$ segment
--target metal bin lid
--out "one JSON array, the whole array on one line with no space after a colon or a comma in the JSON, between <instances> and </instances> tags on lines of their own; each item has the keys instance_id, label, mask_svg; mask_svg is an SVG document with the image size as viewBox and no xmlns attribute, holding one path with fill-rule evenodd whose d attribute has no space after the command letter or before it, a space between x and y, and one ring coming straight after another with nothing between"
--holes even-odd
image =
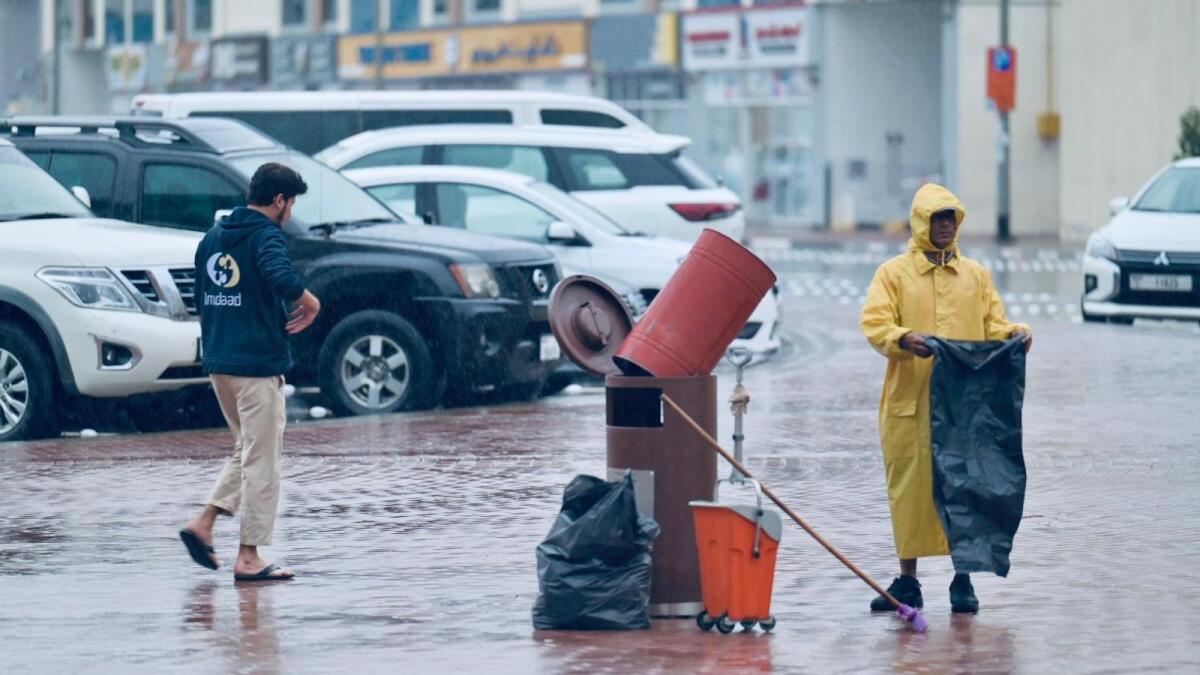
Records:
<instances>
[{"instance_id":1,"label":"metal bin lid","mask_svg":"<svg viewBox=\"0 0 1200 675\"><path fill-rule=\"evenodd\" d=\"M634 322L630 310L618 293L602 281L587 275L573 275L562 280L554 289L549 306L549 321L552 332L569 358L586 371L597 375L622 374L621 370L612 359L632 330Z\"/></svg>"}]
</instances>

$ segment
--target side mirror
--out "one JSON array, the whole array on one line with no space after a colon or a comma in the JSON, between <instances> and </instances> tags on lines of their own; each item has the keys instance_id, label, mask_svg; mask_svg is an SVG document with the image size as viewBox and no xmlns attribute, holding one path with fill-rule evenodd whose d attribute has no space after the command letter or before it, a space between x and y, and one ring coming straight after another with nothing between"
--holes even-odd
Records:
<instances>
[{"instance_id":1,"label":"side mirror","mask_svg":"<svg viewBox=\"0 0 1200 675\"><path fill-rule=\"evenodd\" d=\"M570 242L574 241L578 238L578 234L574 227L567 223L560 221L554 221L549 224L547 232L547 238L553 242Z\"/></svg>"},{"instance_id":2,"label":"side mirror","mask_svg":"<svg viewBox=\"0 0 1200 675\"><path fill-rule=\"evenodd\" d=\"M1115 215L1129 206L1130 200L1128 197L1117 197L1110 200L1109 205L1110 214Z\"/></svg>"},{"instance_id":3,"label":"side mirror","mask_svg":"<svg viewBox=\"0 0 1200 675\"><path fill-rule=\"evenodd\" d=\"M78 200L90 209L92 205L90 194L86 188L76 185L77 186L72 186L71 191Z\"/></svg>"},{"instance_id":4,"label":"side mirror","mask_svg":"<svg viewBox=\"0 0 1200 675\"><path fill-rule=\"evenodd\" d=\"M215 212L213 221L214 225L219 223L222 219L231 214L233 210L231 209L221 209L216 211Z\"/></svg>"}]
</instances>

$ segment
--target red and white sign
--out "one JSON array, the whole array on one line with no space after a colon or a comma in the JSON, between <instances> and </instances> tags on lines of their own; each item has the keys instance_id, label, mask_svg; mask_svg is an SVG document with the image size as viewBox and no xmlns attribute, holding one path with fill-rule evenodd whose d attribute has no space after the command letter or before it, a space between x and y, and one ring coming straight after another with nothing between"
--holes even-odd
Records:
<instances>
[{"instance_id":1,"label":"red and white sign","mask_svg":"<svg viewBox=\"0 0 1200 675\"><path fill-rule=\"evenodd\" d=\"M787 8L721 12L702 12L683 16L682 55L685 69L693 71L747 68L800 67L811 64L808 39L807 8Z\"/></svg>"},{"instance_id":2,"label":"red and white sign","mask_svg":"<svg viewBox=\"0 0 1200 675\"><path fill-rule=\"evenodd\" d=\"M807 17L807 10L803 9L770 10L750 11L744 14L747 37L747 59L757 66L801 66L810 64Z\"/></svg>"},{"instance_id":3,"label":"red and white sign","mask_svg":"<svg viewBox=\"0 0 1200 675\"><path fill-rule=\"evenodd\" d=\"M699 70L735 68L740 64L742 50L741 46L739 14L735 12L722 12L684 15L681 45L683 66L688 70Z\"/></svg>"}]
</instances>

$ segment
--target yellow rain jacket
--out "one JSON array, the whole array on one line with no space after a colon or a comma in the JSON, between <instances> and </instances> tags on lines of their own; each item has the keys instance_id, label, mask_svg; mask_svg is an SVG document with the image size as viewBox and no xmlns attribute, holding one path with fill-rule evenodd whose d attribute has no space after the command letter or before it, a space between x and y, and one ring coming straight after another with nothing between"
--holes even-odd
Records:
<instances>
[{"instance_id":1,"label":"yellow rain jacket","mask_svg":"<svg viewBox=\"0 0 1200 675\"><path fill-rule=\"evenodd\" d=\"M1029 326L1007 322L1002 301L987 270L974 261L960 257L956 241L941 252L930 242L930 218L933 213L954 208L960 228L965 216L962 204L950 191L940 185L926 184L917 191L912 204L909 250L878 267L861 314L861 327L869 343L889 360L880 405L879 424L895 544L900 560L950 553L933 501L929 385L934 360L919 358L898 346L902 337L912 331L943 338L974 341L1007 339L1016 331L1030 332ZM925 252L933 252L946 259L943 265L928 261Z\"/></svg>"}]
</instances>

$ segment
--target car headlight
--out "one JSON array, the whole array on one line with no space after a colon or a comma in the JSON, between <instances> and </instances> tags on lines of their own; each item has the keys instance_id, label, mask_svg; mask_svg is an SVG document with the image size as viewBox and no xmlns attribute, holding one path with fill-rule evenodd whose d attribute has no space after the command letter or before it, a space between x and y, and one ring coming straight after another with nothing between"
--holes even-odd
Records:
<instances>
[{"instance_id":1,"label":"car headlight","mask_svg":"<svg viewBox=\"0 0 1200 675\"><path fill-rule=\"evenodd\" d=\"M495 298L500 296L500 286L491 267L485 264L451 264L450 270L466 298L476 298L480 297Z\"/></svg>"},{"instance_id":2,"label":"car headlight","mask_svg":"<svg viewBox=\"0 0 1200 675\"><path fill-rule=\"evenodd\" d=\"M1086 251L1088 255L1107 259L1113 261L1117 261L1117 253L1115 247L1106 239L1098 234L1093 234L1089 239L1087 244Z\"/></svg>"},{"instance_id":3,"label":"car headlight","mask_svg":"<svg viewBox=\"0 0 1200 675\"><path fill-rule=\"evenodd\" d=\"M84 308L133 312L142 312L141 308L133 297L116 276L105 268L45 268L35 273L38 278L56 290L74 305Z\"/></svg>"}]
</instances>

